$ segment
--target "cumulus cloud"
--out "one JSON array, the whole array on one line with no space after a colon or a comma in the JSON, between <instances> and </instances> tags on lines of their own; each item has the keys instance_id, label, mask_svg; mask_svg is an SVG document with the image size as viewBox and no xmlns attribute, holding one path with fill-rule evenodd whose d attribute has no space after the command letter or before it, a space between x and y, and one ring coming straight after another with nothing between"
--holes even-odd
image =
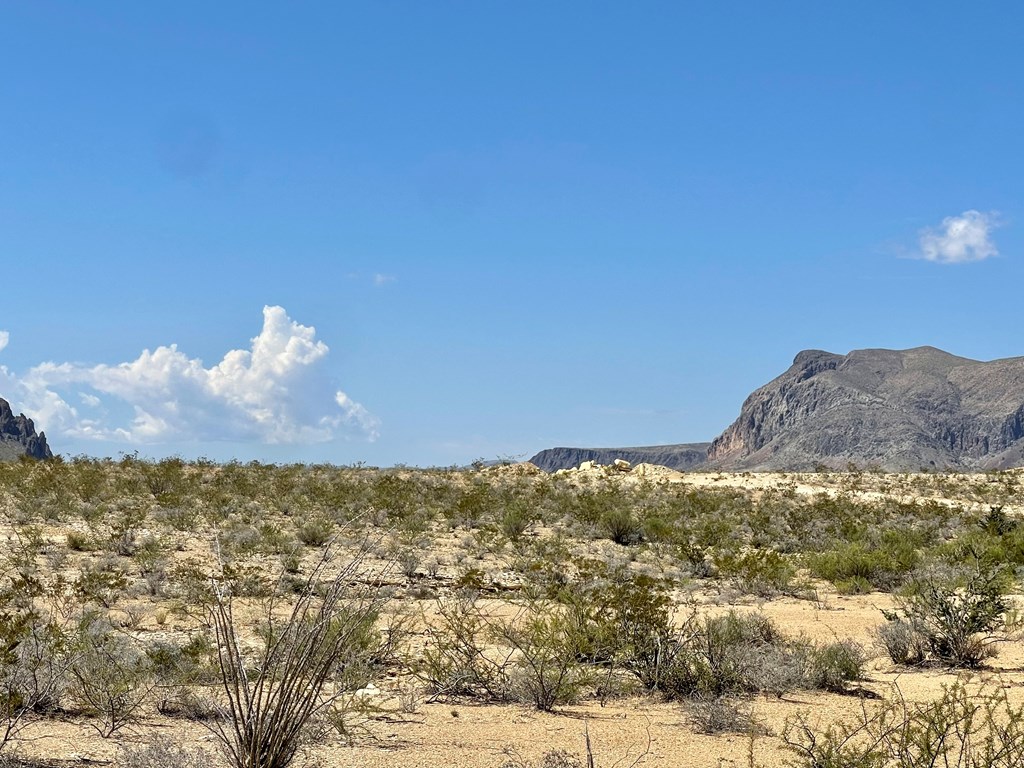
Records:
<instances>
[{"instance_id":1,"label":"cumulus cloud","mask_svg":"<svg viewBox=\"0 0 1024 768\"><path fill-rule=\"evenodd\" d=\"M217 440L272 443L324 442L340 436L358 435L372 439L377 437L378 422L364 407L333 386L322 365L330 349L315 337L315 328L294 322L280 306L268 306L263 309L263 327L247 349L229 350L217 364L206 368L201 360L189 357L174 344L144 351L134 360L114 365L85 366L72 363L43 362L19 377L0 367L0 379L18 395L19 404L43 429L69 437L144 443ZM69 403L76 395L84 409Z\"/></svg>"},{"instance_id":2,"label":"cumulus cloud","mask_svg":"<svg viewBox=\"0 0 1024 768\"><path fill-rule=\"evenodd\" d=\"M944 218L939 228L926 228L920 232L920 254L923 259L939 263L952 264L979 261L998 255L998 250L991 238L991 232L999 224L995 214L988 214L973 210L968 210L959 215Z\"/></svg>"},{"instance_id":3,"label":"cumulus cloud","mask_svg":"<svg viewBox=\"0 0 1024 768\"><path fill-rule=\"evenodd\" d=\"M0 331L0 352L8 345L9 341L9 332L5 331Z\"/></svg>"}]
</instances>

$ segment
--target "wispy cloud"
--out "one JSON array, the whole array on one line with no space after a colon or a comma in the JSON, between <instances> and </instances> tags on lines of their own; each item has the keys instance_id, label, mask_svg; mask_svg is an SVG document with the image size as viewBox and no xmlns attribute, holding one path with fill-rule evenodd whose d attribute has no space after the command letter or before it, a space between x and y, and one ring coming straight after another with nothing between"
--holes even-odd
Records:
<instances>
[{"instance_id":1,"label":"wispy cloud","mask_svg":"<svg viewBox=\"0 0 1024 768\"><path fill-rule=\"evenodd\" d=\"M998 255L998 250L990 235L999 223L997 214L968 210L957 216L945 217L938 228L926 228L920 232L920 258L934 262L946 264L964 263L984 260Z\"/></svg>"},{"instance_id":2,"label":"wispy cloud","mask_svg":"<svg viewBox=\"0 0 1024 768\"><path fill-rule=\"evenodd\" d=\"M266 306L263 311L263 327L247 349L230 349L217 364L207 369L199 358L190 358L173 344L143 351L135 360L114 365L85 366L73 363L42 362L20 377L0 365L0 384L49 435L139 443L220 440L271 443L324 442L347 434L376 439L379 422L361 405L333 386L323 364L330 349L316 337L314 328L294 322L280 306Z\"/></svg>"},{"instance_id":3,"label":"wispy cloud","mask_svg":"<svg viewBox=\"0 0 1024 768\"><path fill-rule=\"evenodd\" d=\"M373 284L378 287L382 286L395 281L396 277L395 276L381 273L375 273L373 276Z\"/></svg>"}]
</instances>

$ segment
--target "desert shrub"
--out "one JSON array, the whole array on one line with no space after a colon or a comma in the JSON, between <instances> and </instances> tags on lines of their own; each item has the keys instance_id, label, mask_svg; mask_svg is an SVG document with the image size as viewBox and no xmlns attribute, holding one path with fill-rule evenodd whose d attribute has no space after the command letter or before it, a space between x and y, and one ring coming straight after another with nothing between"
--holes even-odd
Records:
<instances>
[{"instance_id":1,"label":"desert shrub","mask_svg":"<svg viewBox=\"0 0 1024 768\"><path fill-rule=\"evenodd\" d=\"M322 547L328 542L334 532L334 521L324 515L316 515L297 522L295 531L297 539L307 546L314 547Z\"/></svg>"},{"instance_id":2,"label":"desert shrub","mask_svg":"<svg viewBox=\"0 0 1024 768\"><path fill-rule=\"evenodd\" d=\"M223 585L230 590L232 597L266 598L274 592L275 586L266 570L255 563L228 562L224 564L220 578Z\"/></svg>"},{"instance_id":3,"label":"desert shrub","mask_svg":"<svg viewBox=\"0 0 1024 768\"><path fill-rule=\"evenodd\" d=\"M427 641L422 652L412 665L413 673L428 686L432 701L443 697L464 696L491 701L503 701L509 698L508 658L489 656L484 651L490 624L474 598L465 594L438 600L436 605L437 619L426 630Z\"/></svg>"},{"instance_id":4,"label":"desert shrub","mask_svg":"<svg viewBox=\"0 0 1024 768\"><path fill-rule=\"evenodd\" d=\"M110 527L109 540L111 548L116 554L124 556L132 556L135 551L139 529L145 521L148 515L146 507L130 498L126 498L116 505L110 516Z\"/></svg>"},{"instance_id":5,"label":"desert shrub","mask_svg":"<svg viewBox=\"0 0 1024 768\"><path fill-rule=\"evenodd\" d=\"M984 520L981 523L981 528L990 535L1000 537L1014 532L1018 526L1018 521L1008 516L1004 510L1004 505L992 505Z\"/></svg>"},{"instance_id":6,"label":"desert shrub","mask_svg":"<svg viewBox=\"0 0 1024 768\"><path fill-rule=\"evenodd\" d=\"M993 653L991 633L1000 626L1007 607L1006 595L1010 582L1007 569L979 560L956 567L933 566L916 574L898 600L898 609L882 612L888 622L898 626L890 631L890 640L909 632L912 639L907 648L914 648L913 633L920 633L927 645L929 657L952 666L976 667Z\"/></svg>"},{"instance_id":7,"label":"desert shrub","mask_svg":"<svg viewBox=\"0 0 1024 768\"><path fill-rule=\"evenodd\" d=\"M540 761L536 763L528 761L512 750L505 750L509 758L500 768L584 768L584 762L578 755L564 750L552 750L543 754Z\"/></svg>"},{"instance_id":8,"label":"desert shrub","mask_svg":"<svg viewBox=\"0 0 1024 768\"><path fill-rule=\"evenodd\" d=\"M169 527L175 531L181 533L191 534L196 532L202 520L201 510L193 505L175 505L173 506L161 506L153 512L153 517L156 522Z\"/></svg>"},{"instance_id":9,"label":"desert shrub","mask_svg":"<svg viewBox=\"0 0 1024 768\"><path fill-rule=\"evenodd\" d=\"M212 598L211 575L205 565L195 559L191 559L178 563L171 568L170 575L171 590L177 602L183 610L202 609Z\"/></svg>"},{"instance_id":10,"label":"desert shrub","mask_svg":"<svg viewBox=\"0 0 1024 768\"><path fill-rule=\"evenodd\" d=\"M105 608L111 608L127 588L129 582L126 572L115 559L103 559L95 563L89 563L84 566L72 586L74 593L79 601L87 605L99 605Z\"/></svg>"},{"instance_id":11,"label":"desert shrub","mask_svg":"<svg viewBox=\"0 0 1024 768\"><path fill-rule=\"evenodd\" d=\"M681 631L669 642L661 672L660 689L669 700L699 699L709 701L738 694L760 692L780 697L796 689L822 689L845 692L847 683L861 678L864 660L862 652L855 643L841 642L819 647L805 640L785 638L769 619L759 614L742 614L731 611L723 616L699 618L691 617Z\"/></svg>"},{"instance_id":12,"label":"desert shrub","mask_svg":"<svg viewBox=\"0 0 1024 768\"><path fill-rule=\"evenodd\" d=\"M875 585L868 579L861 576L854 576L844 579L838 579L833 583L837 593L844 595L863 595L868 594L875 590Z\"/></svg>"},{"instance_id":13,"label":"desert shrub","mask_svg":"<svg viewBox=\"0 0 1024 768\"><path fill-rule=\"evenodd\" d=\"M764 733L764 727L750 712L749 707L736 698L724 696L712 696L700 694L690 699L684 704L688 718L698 732L706 734L731 733L745 733L749 734Z\"/></svg>"},{"instance_id":14,"label":"desert shrub","mask_svg":"<svg viewBox=\"0 0 1024 768\"><path fill-rule=\"evenodd\" d=\"M863 648L852 640L842 640L814 648L811 654L808 675L808 687L825 690L836 693L847 693L849 683L863 679L864 669L866 658Z\"/></svg>"},{"instance_id":15,"label":"desert shrub","mask_svg":"<svg viewBox=\"0 0 1024 768\"><path fill-rule=\"evenodd\" d=\"M640 522L631 510L625 507L620 507L605 511L598 520L598 526L603 536L620 545L631 545L639 543L643 540L643 530Z\"/></svg>"},{"instance_id":16,"label":"desert shrub","mask_svg":"<svg viewBox=\"0 0 1024 768\"><path fill-rule=\"evenodd\" d=\"M924 629L918 622L901 617L897 612L885 612L887 621L876 630L876 638L893 663L902 665L917 666L924 664L928 657L928 640Z\"/></svg>"},{"instance_id":17,"label":"desert shrub","mask_svg":"<svg viewBox=\"0 0 1024 768\"><path fill-rule=\"evenodd\" d=\"M421 558L419 552L421 548L413 546L402 548L396 556L400 570L405 577L411 580L415 578L421 563Z\"/></svg>"},{"instance_id":18,"label":"desert shrub","mask_svg":"<svg viewBox=\"0 0 1024 768\"><path fill-rule=\"evenodd\" d=\"M969 693L961 684L946 688L936 701L912 704L897 696L872 709L863 708L854 720L836 722L823 729L817 728L803 715L788 719L783 730L783 742L796 759L790 764L798 768L919 768L923 766L957 766L961 768L1002 768L1024 764L1024 709L1010 704L1004 691L988 694Z\"/></svg>"},{"instance_id":19,"label":"desert shrub","mask_svg":"<svg viewBox=\"0 0 1024 768\"><path fill-rule=\"evenodd\" d=\"M513 542L518 542L534 521L534 517L523 506L511 506L505 510L499 519L499 528L503 535Z\"/></svg>"},{"instance_id":20,"label":"desert shrub","mask_svg":"<svg viewBox=\"0 0 1024 768\"><path fill-rule=\"evenodd\" d=\"M95 547L93 540L88 534L79 531L71 530L66 533L67 546L71 551L80 552L85 552L92 551Z\"/></svg>"},{"instance_id":21,"label":"desert shrub","mask_svg":"<svg viewBox=\"0 0 1024 768\"><path fill-rule=\"evenodd\" d=\"M643 540L656 543L672 543L676 535L676 527L668 520L658 515L650 514L643 518L641 525L641 532Z\"/></svg>"},{"instance_id":22,"label":"desert shrub","mask_svg":"<svg viewBox=\"0 0 1024 768\"><path fill-rule=\"evenodd\" d=\"M227 521L221 528L217 535L217 548L221 557L228 560L232 559L249 557L264 551L264 542L260 530L250 523L238 518L234 518Z\"/></svg>"},{"instance_id":23,"label":"desert shrub","mask_svg":"<svg viewBox=\"0 0 1024 768\"><path fill-rule=\"evenodd\" d=\"M148 658L127 635L117 632L106 622L97 618L86 618L80 629L74 660L69 669L74 681L69 693L83 711L95 719L89 722L103 738L108 738L136 719L155 684L152 667Z\"/></svg>"},{"instance_id":24,"label":"desert shrub","mask_svg":"<svg viewBox=\"0 0 1024 768\"><path fill-rule=\"evenodd\" d=\"M147 745L119 745L117 758L115 764L121 768L208 768L213 757L200 748L191 749L185 748L166 738L157 736Z\"/></svg>"},{"instance_id":25,"label":"desert shrub","mask_svg":"<svg viewBox=\"0 0 1024 768\"><path fill-rule=\"evenodd\" d=\"M714 561L721 575L735 580L740 589L746 593L764 596L769 596L790 590L792 580L796 572L796 567L788 557L772 549L746 549L738 553L722 552L716 554Z\"/></svg>"},{"instance_id":26,"label":"desert shrub","mask_svg":"<svg viewBox=\"0 0 1024 768\"><path fill-rule=\"evenodd\" d=\"M211 721L223 717L223 710L217 701L207 696L198 694L194 691L183 687L175 687L168 690L157 702L157 711L166 717L181 719L197 722Z\"/></svg>"},{"instance_id":27,"label":"desert shrub","mask_svg":"<svg viewBox=\"0 0 1024 768\"><path fill-rule=\"evenodd\" d=\"M56 708L66 685L66 674L69 661L69 653L64 639L55 626L46 622L35 613L12 610L0 611L0 752L19 734L25 724L26 717L34 712L46 712Z\"/></svg>"},{"instance_id":28,"label":"desert shrub","mask_svg":"<svg viewBox=\"0 0 1024 768\"><path fill-rule=\"evenodd\" d=\"M850 542L823 552L809 554L806 559L812 575L833 582L840 591L851 593L864 593L876 589L891 589L899 585L921 560L912 537L886 532L879 546L872 546L859 541Z\"/></svg>"},{"instance_id":29,"label":"desert shrub","mask_svg":"<svg viewBox=\"0 0 1024 768\"><path fill-rule=\"evenodd\" d=\"M559 612L548 612L542 605L532 605L516 618L494 621L491 629L494 639L512 651L512 663L509 674L510 690L514 698L531 703L540 711L551 711L556 705L574 702L578 696L583 682L584 670L578 662L577 637L570 622Z\"/></svg>"},{"instance_id":30,"label":"desert shrub","mask_svg":"<svg viewBox=\"0 0 1024 768\"><path fill-rule=\"evenodd\" d=\"M566 610L541 599L529 601L511 618L497 618L486 615L473 596L464 592L463 596L437 601L437 615L428 628L426 646L412 669L427 686L434 700L441 697L467 696L486 701L518 700L528 702L544 712L576 699L586 676L581 660L581 636L579 627Z\"/></svg>"},{"instance_id":31,"label":"desert shrub","mask_svg":"<svg viewBox=\"0 0 1024 768\"><path fill-rule=\"evenodd\" d=\"M194 634L183 644L163 640L152 643L145 648L145 653L150 662L151 668L157 682L161 687L172 688L216 682L217 678L213 663L215 649L209 636L203 631Z\"/></svg>"},{"instance_id":32,"label":"desert shrub","mask_svg":"<svg viewBox=\"0 0 1024 768\"><path fill-rule=\"evenodd\" d=\"M718 695L743 691L756 691L760 687L748 674L757 655L782 643L783 639L773 622L761 614L742 614L731 611L724 615L705 619L702 633L697 636L696 641L706 667L704 683L710 693Z\"/></svg>"}]
</instances>

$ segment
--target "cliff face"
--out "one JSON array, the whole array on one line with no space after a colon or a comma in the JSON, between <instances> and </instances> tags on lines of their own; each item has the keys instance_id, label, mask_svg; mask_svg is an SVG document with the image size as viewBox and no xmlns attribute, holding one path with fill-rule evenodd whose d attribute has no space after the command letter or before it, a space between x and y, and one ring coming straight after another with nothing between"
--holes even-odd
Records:
<instances>
[{"instance_id":1,"label":"cliff face","mask_svg":"<svg viewBox=\"0 0 1024 768\"><path fill-rule=\"evenodd\" d=\"M46 440L45 433L36 433L33 421L22 414L15 416L6 400L0 397L0 460L14 460L22 455L26 455L39 459L52 458L52 454Z\"/></svg>"},{"instance_id":2,"label":"cliff face","mask_svg":"<svg viewBox=\"0 0 1024 768\"><path fill-rule=\"evenodd\" d=\"M820 464L841 468L850 463L892 470L1005 468L1024 464L1024 357L984 362L958 357L929 346L906 350L857 350L845 356L814 350L799 353L790 369L749 396L742 406L739 418L712 443L708 452L709 467L728 469L811 469Z\"/></svg>"},{"instance_id":3,"label":"cliff face","mask_svg":"<svg viewBox=\"0 0 1024 768\"><path fill-rule=\"evenodd\" d=\"M578 467L583 461L593 461L605 465L613 463L615 459L624 459L632 464L647 463L660 465L681 471L692 470L706 461L709 443L694 443L673 445L621 448L574 448L560 447L543 450L528 461L547 472Z\"/></svg>"}]
</instances>

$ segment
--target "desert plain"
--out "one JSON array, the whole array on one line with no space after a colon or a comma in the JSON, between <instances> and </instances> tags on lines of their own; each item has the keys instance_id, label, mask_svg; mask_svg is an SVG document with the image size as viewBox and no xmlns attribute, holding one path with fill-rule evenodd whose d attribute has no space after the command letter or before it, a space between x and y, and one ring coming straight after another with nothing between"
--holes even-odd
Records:
<instances>
[{"instance_id":1,"label":"desert plain","mask_svg":"<svg viewBox=\"0 0 1024 768\"><path fill-rule=\"evenodd\" d=\"M1 754L14 765L157 765L153 744L171 745L196 764L225 765L226 701L212 610L229 601L240 654L257 670L270 625L283 622L311 579L329 581L342 572L345 597L370 624L330 676L293 760L294 765L483 768L587 765L588 750L595 766L811 766L806 736L865 721L886 705L921 712L944 696L959 695L980 714L986 701L1011 714L1024 702L1024 645L1017 569L1024 563L1021 470L968 474L826 471L814 473L681 473L655 466L586 466L548 476L529 464L437 470L140 460L132 455L119 460L24 461L0 466L6 632L17 617L29 616L50 640L18 635L1 662L7 692L18 690L22 707L8 695L4 710L11 725ZM919 625L930 589L961 613L983 583L988 620L968 626L966 652L958 656ZM895 629L920 631L903 658L892 657ZM46 651L45 663L24 658L29 647ZM35 694L25 694L25 665L35 677Z\"/></svg>"}]
</instances>

